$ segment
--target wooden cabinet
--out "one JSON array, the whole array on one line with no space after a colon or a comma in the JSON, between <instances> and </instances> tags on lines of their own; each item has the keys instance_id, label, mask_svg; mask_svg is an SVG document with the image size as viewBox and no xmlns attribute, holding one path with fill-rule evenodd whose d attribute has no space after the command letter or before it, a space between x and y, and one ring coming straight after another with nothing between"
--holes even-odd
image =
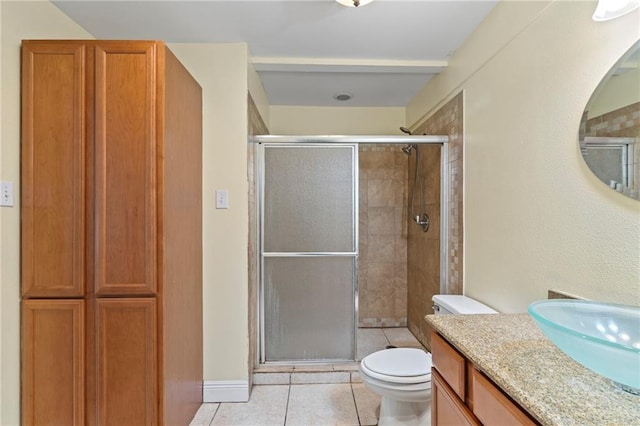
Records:
<instances>
[{"instance_id":1,"label":"wooden cabinet","mask_svg":"<svg viewBox=\"0 0 640 426\"><path fill-rule=\"evenodd\" d=\"M438 334L434 333L432 336L432 358L438 360L438 370L444 381L446 381L454 392L460 399L465 400L466 386L465 382L466 376L466 359L450 345Z\"/></svg>"},{"instance_id":2,"label":"wooden cabinet","mask_svg":"<svg viewBox=\"0 0 640 426\"><path fill-rule=\"evenodd\" d=\"M158 156L156 143L156 103L156 45L142 42L98 44L95 49L95 180L94 196L95 200L95 292L99 295L151 295L156 293L156 250L157 246L156 223L157 211L156 180L156 164Z\"/></svg>"},{"instance_id":3,"label":"wooden cabinet","mask_svg":"<svg viewBox=\"0 0 640 426\"><path fill-rule=\"evenodd\" d=\"M498 387L440 335L434 331L432 335L432 425L494 425L498 426L517 425L537 425L538 423L504 393Z\"/></svg>"},{"instance_id":4,"label":"wooden cabinet","mask_svg":"<svg viewBox=\"0 0 640 426\"><path fill-rule=\"evenodd\" d=\"M22 297L84 297L86 275L87 203L85 202L88 166L86 155L87 147L87 78L86 65L87 47L81 44L52 43L24 48L22 74L22 159L21 164L22 276Z\"/></svg>"},{"instance_id":5,"label":"wooden cabinet","mask_svg":"<svg viewBox=\"0 0 640 426\"><path fill-rule=\"evenodd\" d=\"M23 424L50 424L54 425L73 424L83 424L85 409L83 398L85 385L84 379L85 361L85 300L44 300L25 300L22 305L22 391Z\"/></svg>"},{"instance_id":6,"label":"wooden cabinet","mask_svg":"<svg viewBox=\"0 0 640 426\"><path fill-rule=\"evenodd\" d=\"M97 301L96 340L96 350L99 354L97 368L97 377L98 423L118 425L131 424L150 425L157 424L157 412L155 405L157 390L157 353L154 349L156 345L156 301L152 298L137 298L135 299L101 299ZM121 348L128 348L124 352ZM138 374L131 374L132 370Z\"/></svg>"},{"instance_id":7,"label":"wooden cabinet","mask_svg":"<svg viewBox=\"0 0 640 426\"><path fill-rule=\"evenodd\" d=\"M22 52L22 342L23 424L104 425L187 424L202 402L202 99L199 85L161 41L58 41L23 41Z\"/></svg>"},{"instance_id":8,"label":"wooden cabinet","mask_svg":"<svg viewBox=\"0 0 640 426\"><path fill-rule=\"evenodd\" d=\"M457 426L475 426L480 424L476 418L470 410L455 393L440 374L434 369L432 373L432 423L436 425Z\"/></svg>"},{"instance_id":9,"label":"wooden cabinet","mask_svg":"<svg viewBox=\"0 0 640 426\"><path fill-rule=\"evenodd\" d=\"M536 423L530 419L528 415L516 404L479 371L475 369L472 372L472 386L474 398L474 414L485 424L508 425L535 425Z\"/></svg>"},{"instance_id":10,"label":"wooden cabinet","mask_svg":"<svg viewBox=\"0 0 640 426\"><path fill-rule=\"evenodd\" d=\"M470 364L463 355L454 348L443 338L439 334L434 332L431 337L432 361L432 425L482 425L473 412L473 400L472 389L468 383Z\"/></svg>"}]
</instances>

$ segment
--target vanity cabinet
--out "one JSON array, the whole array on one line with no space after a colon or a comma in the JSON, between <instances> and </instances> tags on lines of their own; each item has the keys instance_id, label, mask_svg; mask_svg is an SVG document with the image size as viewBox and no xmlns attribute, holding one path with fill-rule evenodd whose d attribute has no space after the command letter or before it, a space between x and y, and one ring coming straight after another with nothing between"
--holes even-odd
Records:
<instances>
[{"instance_id":1,"label":"vanity cabinet","mask_svg":"<svg viewBox=\"0 0 640 426\"><path fill-rule=\"evenodd\" d=\"M537 425L538 423L504 393L469 360L439 334L435 331L432 335L432 425L498 425L502 426L511 425Z\"/></svg>"},{"instance_id":2,"label":"vanity cabinet","mask_svg":"<svg viewBox=\"0 0 640 426\"><path fill-rule=\"evenodd\" d=\"M200 86L165 45L158 41L30 40L22 43L21 249L22 341L22 424L107 425L187 424L202 403L202 98Z\"/></svg>"}]
</instances>

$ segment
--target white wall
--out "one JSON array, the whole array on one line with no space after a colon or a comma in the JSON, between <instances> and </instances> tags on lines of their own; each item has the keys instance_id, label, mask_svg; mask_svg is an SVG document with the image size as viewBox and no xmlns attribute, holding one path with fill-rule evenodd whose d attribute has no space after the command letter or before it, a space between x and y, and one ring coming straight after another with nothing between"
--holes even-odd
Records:
<instances>
[{"instance_id":1,"label":"white wall","mask_svg":"<svg viewBox=\"0 0 640 426\"><path fill-rule=\"evenodd\" d=\"M271 106L270 111L271 117L269 127L272 135L402 135L398 128L405 125L405 108L387 108L312 107L280 106Z\"/></svg>"},{"instance_id":2,"label":"white wall","mask_svg":"<svg viewBox=\"0 0 640 426\"><path fill-rule=\"evenodd\" d=\"M621 75L616 76L610 79L603 88L599 88L595 101L589 105L589 118L597 117L601 115L632 104L636 103L640 101L640 67L628 71Z\"/></svg>"},{"instance_id":3,"label":"white wall","mask_svg":"<svg viewBox=\"0 0 640 426\"><path fill-rule=\"evenodd\" d=\"M640 203L611 190L590 172L580 154L577 137L580 118L590 95L611 66L640 36L640 10L611 22L597 23L590 20L596 2L500 2L467 43L451 59L449 68L431 81L407 108L408 123L413 124L460 90L464 90L465 108L464 195L465 293L505 312L523 312L532 300L546 298L547 289L554 288L593 299L640 305ZM503 27L509 29L505 35L496 30Z\"/></svg>"},{"instance_id":4,"label":"white wall","mask_svg":"<svg viewBox=\"0 0 640 426\"><path fill-rule=\"evenodd\" d=\"M249 346L248 327L248 192L247 169L247 124L248 50L246 44L169 44L170 48L200 84L203 90L203 276L204 322L203 326L204 362L204 382L235 381L248 381L247 363ZM214 197L216 189L227 189L229 193L229 209L215 210Z\"/></svg>"},{"instance_id":5,"label":"white wall","mask_svg":"<svg viewBox=\"0 0 640 426\"><path fill-rule=\"evenodd\" d=\"M455 52L449 60L447 68L441 73L431 79L418 95L411 100L406 109L406 122L410 125L423 121L460 91L466 81L472 77L474 73L492 59L502 48L527 27L527 25L548 7L551 1L543 0L528 1L524 0L507 0L494 7L490 13L481 24ZM522 57L517 59L529 61L524 51Z\"/></svg>"},{"instance_id":6,"label":"white wall","mask_svg":"<svg viewBox=\"0 0 640 426\"><path fill-rule=\"evenodd\" d=\"M270 107L268 97L258 74L252 64L248 56L249 61L248 66L248 81L249 91L264 122L268 127L270 120Z\"/></svg>"},{"instance_id":7,"label":"white wall","mask_svg":"<svg viewBox=\"0 0 640 426\"><path fill-rule=\"evenodd\" d=\"M20 318L19 314L20 286L20 267L19 263L20 247L19 232L20 212L20 44L22 39L75 38L89 39L94 38L48 2L24 1L0 1L1 19L1 71L0 88L1 98L0 180L12 181L14 186L14 207L0 207L0 365L0 424L4 426L20 424Z\"/></svg>"}]
</instances>

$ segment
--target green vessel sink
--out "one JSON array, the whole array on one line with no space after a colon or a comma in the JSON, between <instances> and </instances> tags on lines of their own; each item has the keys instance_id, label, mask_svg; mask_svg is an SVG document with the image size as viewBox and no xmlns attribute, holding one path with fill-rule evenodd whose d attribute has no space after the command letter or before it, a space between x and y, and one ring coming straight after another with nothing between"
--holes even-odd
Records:
<instances>
[{"instance_id":1,"label":"green vessel sink","mask_svg":"<svg viewBox=\"0 0 640 426\"><path fill-rule=\"evenodd\" d=\"M626 391L640 395L640 307L580 300L544 300L531 303L528 307L529 313L546 336L561 350L576 361L594 372L610 379Z\"/></svg>"}]
</instances>

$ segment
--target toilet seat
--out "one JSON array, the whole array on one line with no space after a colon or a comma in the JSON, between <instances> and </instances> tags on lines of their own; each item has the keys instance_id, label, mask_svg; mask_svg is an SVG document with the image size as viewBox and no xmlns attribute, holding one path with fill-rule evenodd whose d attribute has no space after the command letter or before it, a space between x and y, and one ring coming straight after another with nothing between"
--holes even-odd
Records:
<instances>
[{"instance_id":1,"label":"toilet seat","mask_svg":"<svg viewBox=\"0 0 640 426\"><path fill-rule=\"evenodd\" d=\"M363 373L370 377L390 383L405 384L415 384L429 382L431 381L431 354L419 349L413 348L396 348L379 351L365 357L361 362L361 369Z\"/></svg>"}]
</instances>

